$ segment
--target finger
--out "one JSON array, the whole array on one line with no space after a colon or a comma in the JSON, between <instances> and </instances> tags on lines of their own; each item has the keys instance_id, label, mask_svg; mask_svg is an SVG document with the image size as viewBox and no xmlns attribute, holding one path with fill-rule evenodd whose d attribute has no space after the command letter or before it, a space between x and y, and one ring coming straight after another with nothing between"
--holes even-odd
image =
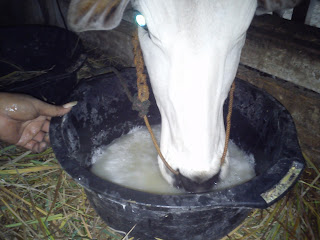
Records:
<instances>
[{"instance_id":1,"label":"finger","mask_svg":"<svg viewBox=\"0 0 320 240\"><path fill-rule=\"evenodd\" d=\"M34 140L29 141L26 145L23 146L23 147L29 150L30 150L35 153L39 153L43 151L48 148L48 143L44 142L38 142Z\"/></svg>"},{"instance_id":2,"label":"finger","mask_svg":"<svg viewBox=\"0 0 320 240\"><path fill-rule=\"evenodd\" d=\"M21 134L21 136L19 140L16 145L24 147L31 150L33 145L32 144L31 148L26 146L33 138L34 135L33 130L34 129L29 129L25 128Z\"/></svg>"},{"instance_id":3,"label":"finger","mask_svg":"<svg viewBox=\"0 0 320 240\"><path fill-rule=\"evenodd\" d=\"M49 132L50 125L50 121L48 120L46 120L43 125L41 130L46 133Z\"/></svg>"},{"instance_id":4,"label":"finger","mask_svg":"<svg viewBox=\"0 0 320 240\"><path fill-rule=\"evenodd\" d=\"M38 144L36 145L38 145L37 148L37 152L42 152L48 148L48 144L46 142L42 142Z\"/></svg>"},{"instance_id":5,"label":"finger","mask_svg":"<svg viewBox=\"0 0 320 240\"><path fill-rule=\"evenodd\" d=\"M42 141L44 134L45 133L43 133L38 136L37 136L40 131L41 133L41 130L45 121L45 117L41 116L39 117L33 121L29 121L25 122L21 125L22 132L19 140L17 144L20 146L24 146L36 137L37 141Z\"/></svg>"},{"instance_id":6,"label":"finger","mask_svg":"<svg viewBox=\"0 0 320 240\"><path fill-rule=\"evenodd\" d=\"M35 143L32 149L32 152L37 153L41 152L40 151L40 143L36 143L36 145Z\"/></svg>"},{"instance_id":7,"label":"finger","mask_svg":"<svg viewBox=\"0 0 320 240\"><path fill-rule=\"evenodd\" d=\"M78 103L76 102L74 102L68 103L62 106L57 106L45 103L46 102L37 102L36 106L38 111L40 115L48 116L49 117L62 116L69 112L73 106L74 106Z\"/></svg>"},{"instance_id":8,"label":"finger","mask_svg":"<svg viewBox=\"0 0 320 240\"><path fill-rule=\"evenodd\" d=\"M34 151L35 148L36 150L38 142L34 140L30 140L29 142L22 146L23 147L30 150Z\"/></svg>"},{"instance_id":9,"label":"finger","mask_svg":"<svg viewBox=\"0 0 320 240\"><path fill-rule=\"evenodd\" d=\"M50 144L50 138L49 133L47 133L44 138L44 140L49 146Z\"/></svg>"},{"instance_id":10,"label":"finger","mask_svg":"<svg viewBox=\"0 0 320 240\"><path fill-rule=\"evenodd\" d=\"M42 142L43 141L46 134L45 132L41 131L39 131L33 138L34 141L38 142Z\"/></svg>"},{"instance_id":11,"label":"finger","mask_svg":"<svg viewBox=\"0 0 320 240\"><path fill-rule=\"evenodd\" d=\"M50 125L50 121L46 120L46 121L43 126L42 129L43 132L45 132L45 135L43 141L47 143L49 146L50 144L49 131Z\"/></svg>"},{"instance_id":12,"label":"finger","mask_svg":"<svg viewBox=\"0 0 320 240\"><path fill-rule=\"evenodd\" d=\"M31 141L27 143L24 147L30 150L35 153L39 153L45 150L46 148L47 150L48 144L44 142L40 142L40 143L34 140L31 140Z\"/></svg>"}]
</instances>

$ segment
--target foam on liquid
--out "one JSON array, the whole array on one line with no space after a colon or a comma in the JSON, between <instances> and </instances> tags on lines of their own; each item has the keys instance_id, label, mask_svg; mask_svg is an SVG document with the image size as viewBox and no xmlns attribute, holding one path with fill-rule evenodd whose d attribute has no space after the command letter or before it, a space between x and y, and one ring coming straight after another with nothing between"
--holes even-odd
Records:
<instances>
[{"instance_id":1,"label":"foam on liquid","mask_svg":"<svg viewBox=\"0 0 320 240\"><path fill-rule=\"evenodd\" d=\"M93 163L91 170L94 174L102 178L110 181L133 189L160 194L173 194L182 193L184 192L168 184L161 174L158 166L156 150L152 143L150 135L146 127L138 127L133 129L127 134L115 140L107 146L102 147L96 151L93 157ZM246 182L255 176L254 165L254 159L252 155L247 155L241 150L230 140L228 149L230 160L229 176L224 180L219 182L213 189L222 189L234 186ZM157 139L160 139L160 125L153 126L154 133Z\"/></svg>"}]
</instances>

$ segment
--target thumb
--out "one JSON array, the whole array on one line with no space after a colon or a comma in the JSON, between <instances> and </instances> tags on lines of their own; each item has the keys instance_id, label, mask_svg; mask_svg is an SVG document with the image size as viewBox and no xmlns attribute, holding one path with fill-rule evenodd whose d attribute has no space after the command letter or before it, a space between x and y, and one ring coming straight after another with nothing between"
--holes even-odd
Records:
<instances>
[{"instance_id":1,"label":"thumb","mask_svg":"<svg viewBox=\"0 0 320 240\"><path fill-rule=\"evenodd\" d=\"M69 112L72 108L74 106L77 104L77 101L75 101L63 105L61 106L57 106L49 104L43 102L37 106L40 115L43 115L49 117L62 116Z\"/></svg>"}]
</instances>

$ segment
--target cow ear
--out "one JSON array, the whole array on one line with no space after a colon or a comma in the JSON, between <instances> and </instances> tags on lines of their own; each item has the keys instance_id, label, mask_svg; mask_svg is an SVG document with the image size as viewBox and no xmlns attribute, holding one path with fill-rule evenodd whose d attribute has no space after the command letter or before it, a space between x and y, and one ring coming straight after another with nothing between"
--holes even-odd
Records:
<instances>
[{"instance_id":1,"label":"cow ear","mask_svg":"<svg viewBox=\"0 0 320 240\"><path fill-rule=\"evenodd\" d=\"M69 7L68 14L68 23L70 28L74 31L78 32L90 30L109 30L114 28L119 25L123 15L123 13L129 1L130 0L72 0Z\"/></svg>"}]
</instances>

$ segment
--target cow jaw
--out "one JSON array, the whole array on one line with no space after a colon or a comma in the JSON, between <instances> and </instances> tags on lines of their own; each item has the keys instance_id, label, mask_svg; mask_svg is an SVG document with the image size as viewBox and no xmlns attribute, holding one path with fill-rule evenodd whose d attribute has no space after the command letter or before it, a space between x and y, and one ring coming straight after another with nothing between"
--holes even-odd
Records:
<instances>
[{"instance_id":1,"label":"cow jaw","mask_svg":"<svg viewBox=\"0 0 320 240\"><path fill-rule=\"evenodd\" d=\"M241 1L241 3L229 0L219 1L167 1L165 6L159 1L140 1L136 6L146 17L149 32L140 29L139 36L152 87L161 115L162 123L160 148L166 160L172 168L178 170L181 174L192 182L201 185L218 174L224 179L228 168L228 154L224 165L221 167L220 162L223 152L225 140L225 132L223 116L223 104L227 96L238 66L241 50L244 43L245 33L253 16L256 5L254 0ZM159 158L160 169L165 179L172 184L176 184L177 178L167 170ZM194 6L188 6L188 10L182 11L184 2ZM186 14L188 12L197 16ZM153 8L157 12L152 12Z\"/></svg>"}]
</instances>

